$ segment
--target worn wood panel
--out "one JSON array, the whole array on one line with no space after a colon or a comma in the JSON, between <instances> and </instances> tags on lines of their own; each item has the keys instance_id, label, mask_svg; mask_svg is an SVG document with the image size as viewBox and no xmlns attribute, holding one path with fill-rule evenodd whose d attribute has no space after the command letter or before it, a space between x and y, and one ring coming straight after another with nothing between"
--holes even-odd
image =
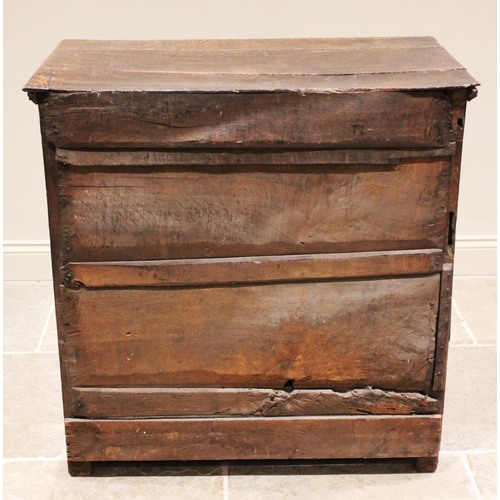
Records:
<instances>
[{"instance_id":1,"label":"worn wood panel","mask_svg":"<svg viewBox=\"0 0 500 500\"><path fill-rule=\"evenodd\" d=\"M437 327L436 350L435 364L434 368L433 391L443 391L445 388L447 361L450 335L451 319L452 297L453 264L444 264L441 280L439 311Z\"/></svg>"},{"instance_id":2,"label":"worn wood panel","mask_svg":"<svg viewBox=\"0 0 500 500\"><path fill-rule=\"evenodd\" d=\"M61 309L59 305L61 301L59 271L63 261L62 257L63 253L61 234L61 224L59 181L59 167L58 163L55 159L55 152L47 140L47 132L44 111L43 107L40 107L40 115L43 157L48 213L51 255L51 262L53 281L53 287L56 306L55 310L55 314L58 326L62 324L64 320L61 316ZM69 416L68 396L71 384L69 373L66 367L67 353L65 349L65 340L63 330L58 327L57 331L59 359L62 391L63 409L65 417Z\"/></svg>"},{"instance_id":3,"label":"worn wood panel","mask_svg":"<svg viewBox=\"0 0 500 500\"><path fill-rule=\"evenodd\" d=\"M77 387L72 389L72 417L83 418L138 418L240 416L245 417L256 416L260 417L279 416L374 414L430 414L438 412L438 400L418 393L405 393L389 392L370 388L358 389L346 392L336 392L329 390L295 390L291 392L280 390L252 389L177 389L155 388L132 389L128 388L85 388Z\"/></svg>"},{"instance_id":4,"label":"worn wood panel","mask_svg":"<svg viewBox=\"0 0 500 500\"><path fill-rule=\"evenodd\" d=\"M441 430L441 415L400 417L390 416L304 417L197 419L127 420L87 420L65 419L68 460L81 461L176 460L291 459L304 459L327 458L335 459L364 458L426 457L438 455Z\"/></svg>"},{"instance_id":5,"label":"worn wood panel","mask_svg":"<svg viewBox=\"0 0 500 500\"><path fill-rule=\"evenodd\" d=\"M193 92L292 92L300 94L373 91L406 91L434 89L467 88L473 92L477 89L472 85L479 85L464 68L459 70L415 72L338 75L299 75L262 75L247 75L213 74L210 78L202 77L198 74L180 73L165 73L159 81L158 75L150 72L135 73L133 80L127 72L110 74L105 70L94 78L91 84L97 93L110 91L110 79L114 80L113 91L128 92L138 91L139 88L150 91ZM30 99L37 103L43 102L49 87L54 91L59 91L66 82L59 82L51 86L40 81L40 89L25 87ZM89 85L75 75L66 84L67 92L88 91Z\"/></svg>"},{"instance_id":6,"label":"worn wood panel","mask_svg":"<svg viewBox=\"0 0 500 500\"><path fill-rule=\"evenodd\" d=\"M465 122L466 103L468 98L468 93L466 89L455 90L452 94L452 125L455 129L455 134L457 138L457 149L452 159L451 172L451 178L449 194L449 223L448 232L445 250L445 261L448 263L453 263L455 248L455 237L458 205L459 185L463 144L463 137Z\"/></svg>"},{"instance_id":7,"label":"worn wood panel","mask_svg":"<svg viewBox=\"0 0 500 500\"><path fill-rule=\"evenodd\" d=\"M409 37L405 38L325 39L223 40L118 41L64 40L25 86L25 90L87 91L130 90L184 90L216 91L227 90L248 91L257 90L342 91L363 88L369 89L390 88L434 88L438 86L454 87L475 85L476 81L431 37Z\"/></svg>"},{"instance_id":8,"label":"worn wood panel","mask_svg":"<svg viewBox=\"0 0 500 500\"><path fill-rule=\"evenodd\" d=\"M211 285L249 282L290 281L323 279L428 274L439 271L442 263L442 251L438 249L373 252L363 252L336 254L321 254L224 258L198 259L185 259L154 261L125 261L86 263L69 263L61 269L61 276L66 286L107 287L183 286L209 284Z\"/></svg>"},{"instance_id":9,"label":"worn wood panel","mask_svg":"<svg viewBox=\"0 0 500 500\"><path fill-rule=\"evenodd\" d=\"M260 93L239 94L235 93L206 94L198 93L107 92L103 93L52 93L43 103L49 124L50 140L59 148L152 148L187 147L191 148L252 147L281 148L285 147L388 148L435 148L447 146L454 137L450 132L450 101L445 91L427 92L371 92L326 94Z\"/></svg>"},{"instance_id":10,"label":"worn wood panel","mask_svg":"<svg viewBox=\"0 0 500 500\"><path fill-rule=\"evenodd\" d=\"M67 363L73 386L92 387L169 387L352 388L368 386L392 390L427 391L432 374L440 274L421 277L247 286L164 289L66 289L63 304L65 339L69 355Z\"/></svg>"},{"instance_id":11,"label":"worn wood panel","mask_svg":"<svg viewBox=\"0 0 500 500\"><path fill-rule=\"evenodd\" d=\"M69 168L61 177L61 214L63 247L65 251L65 263L70 262L165 259L370 251L443 247L448 221L447 204L448 200L449 160L409 160L397 167L378 169L372 167L292 166L274 167L271 171L263 167L214 167L209 173L203 168L185 170L165 167L154 170L142 168L125 170L111 174L110 170Z\"/></svg>"},{"instance_id":12,"label":"worn wood panel","mask_svg":"<svg viewBox=\"0 0 500 500\"><path fill-rule=\"evenodd\" d=\"M60 162L71 165L86 167L115 166L119 167L126 166L134 167L143 166L188 165L303 165L330 164L372 165L383 165L398 164L402 158L419 158L451 156L455 153L455 143L451 143L446 147L436 149L394 150L383 149L379 150L365 150L361 149L345 150L341 149L308 151L309 150L265 150L261 149L251 150L234 149L225 151L211 150L176 150L172 151L160 150L80 150L56 149L56 157Z\"/></svg>"}]
</instances>

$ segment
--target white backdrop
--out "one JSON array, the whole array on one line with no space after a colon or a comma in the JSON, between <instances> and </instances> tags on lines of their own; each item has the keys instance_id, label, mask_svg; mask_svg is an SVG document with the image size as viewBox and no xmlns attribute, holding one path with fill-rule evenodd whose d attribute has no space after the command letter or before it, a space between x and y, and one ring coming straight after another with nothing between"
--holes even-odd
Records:
<instances>
[{"instance_id":1,"label":"white backdrop","mask_svg":"<svg viewBox=\"0 0 500 500\"><path fill-rule=\"evenodd\" d=\"M160 0L43 0L4 0L4 279L50 279L48 227L37 109L20 89L61 40L66 38L95 39L241 38L412 36L434 36L481 84L478 98L469 104L467 113L457 231L457 274L495 274L496 267L496 0L382 0L184 0L180 1Z\"/></svg>"}]
</instances>

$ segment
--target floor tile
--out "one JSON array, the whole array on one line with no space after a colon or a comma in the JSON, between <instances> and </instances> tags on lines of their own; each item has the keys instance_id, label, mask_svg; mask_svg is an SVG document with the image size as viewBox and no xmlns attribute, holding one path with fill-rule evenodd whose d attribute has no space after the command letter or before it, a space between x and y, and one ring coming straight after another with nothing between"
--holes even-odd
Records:
<instances>
[{"instance_id":1,"label":"floor tile","mask_svg":"<svg viewBox=\"0 0 500 500\"><path fill-rule=\"evenodd\" d=\"M29 457L54 457L64 453L64 430L59 368L58 354L38 353L19 355L4 355L4 457L8 458Z\"/></svg>"},{"instance_id":2,"label":"floor tile","mask_svg":"<svg viewBox=\"0 0 500 500\"><path fill-rule=\"evenodd\" d=\"M292 500L306 498L310 500L358 500L362 499L379 500L399 499L412 500L446 500L477 499L463 463L459 456L442 456L436 472L427 474L405 471L386 473L374 470L363 472L363 468L347 472L342 468L322 466L317 470L307 467L295 467L291 475L285 465L271 470L261 467L242 466L229 468L229 500L236 500Z\"/></svg>"},{"instance_id":3,"label":"floor tile","mask_svg":"<svg viewBox=\"0 0 500 500\"><path fill-rule=\"evenodd\" d=\"M46 351L57 352L58 350L57 330L56 323L55 314L53 310L48 321L47 326L46 332L43 339L41 346L41 350L42 352Z\"/></svg>"},{"instance_id":4,"label":"floor tile","mask_svg":"<svg viewBox=\"0 0 500 500\"><path fill-rule=\"evenodd\" d=\"M453 296L463 316L473 333L479 344L496 344L497 338L496 309L496 276L454 276Z\"/></svg>"},{"instance_id":5,"label":"floor tile","mask_svg":"<svg viewBox=\"0 0 500 500\"><path fill-rule=\"evenodd\" d=\"M4 281L4 351L33 351L37 346L54 301L51 281Z\"/></svg>"},{"instance_id":6,"label":"floor tile","mask_svg":"<svg viewBox=\"0 0 500 500\"><path fill-rule=\"evenodd\" d=\"M475 480L478 486L484 500L497 500L497 453L487 453L485 454L471 454L467 457L470 467L474 474Z\"/></svg>"},{"instance_id":7,"label":"floor tile","mask_svg":"<svg viewBox=\"0 0 500 500\"><path fill-rule=\"evenodd\" d=\"M462 347L450 346L443 425L442 450L496 450L496 347Z\"/></svg>"},{"instance_id":8,"label":"floor tile","mask_svg":"<svg viewBox=\"0 0 500 500\"><path fill-rule=\"evenodd\" d=\"M458 315L454 307L452 309L451 325L450 344L453 345L464 345L462 344L472 345L473 341L471 337L467 332L462 323L462 321Z\"/></svg>"},{"instance_id":9,"label":"floor tile","mask_svg":"<svg viewBox=\"0 0 500 500\"><path fill-rule=\"evenodd\" d=\"M39 461L35 462L14 462L4 464L4 500L94 500L98 499L113 500L150 500L154 499L163 500L223 500L223 479L221 475L216 473L206 476L172 476L120 477L87 477L81 478L69 476L65 461Z\"/></svg>"}]
</instances>

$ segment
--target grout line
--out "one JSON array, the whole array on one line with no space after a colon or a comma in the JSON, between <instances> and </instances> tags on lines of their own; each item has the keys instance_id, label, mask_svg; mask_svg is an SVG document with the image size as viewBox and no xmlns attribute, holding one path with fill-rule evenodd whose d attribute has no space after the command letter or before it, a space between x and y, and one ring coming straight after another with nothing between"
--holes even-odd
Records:
<instances>
[{"instance_id":1,"label":"grout line","mask_svg":"<svg viewBox=\"0 0 500 500\"><path fill-rule=\"evenodd\" d=\"M470 348L478 347L497 347L497 344L476 344L478 345L472 344L456 344L450 343L450 347L472 347Z\"/></svg>"},{"instance_id":2,"label":"grout line","mask_svg":"<svg viewBox=\"0 0 500 500\"><path fill-rule=\"evenodd\" d=\"M58 354L58 351L42 351L38 352L30 351L4 351L3 354L6 355L22 355L41 354Z\"/></svg>"},{"instance_id":3,"label":"grout line","mask_svg":"<svg viewBox=\"0 0 500 500\"><path fill-rule=\"evenodd\" d=\"M461 321L461 325L465 330L473 342L473 345L478 345L478 343L472 331L468 325L461 312L457 305L456 301L452 298L452 305L455 310Z\"/></svg>"},{"instance_id":4,"label":"grout line","mask_svg":"<svg viewBox=\"0 0 500 500\"><path fill-rule=\"evenodd\" d=\"M43 457L39 456L41 457L30 457L8 458L3 458L3 462L5 463L26 462L49 461L62 461L66 460L66 457L62 456L52 457Z\"/></svg>"},{"instance_id":5,"label":"grout line","mask_svg":"<svg viewBox=\"0 0 500 500\"><path fill-rule=\"evenodd\" d=\"M223 477L223 499L225 500L229 500L229 495L228 474L228 466L226 462L222 467Z\"/></svg>"},{"instance_id":6,"label":"grout line","mask_svg":"<svg viewBox=\"0 0 500 500\"><path fill-rule=\"evenodd\" d=\"M41 350L43 341L45 337L51 317L55 310L55 306L54 303L52 303L50 311L46 319L37 347L35 348L33 352L42 352Z\"/></svg>"},{"instance_id":7,"label":"grout line","mask_svg":"<svg viewBox=\"0 0 500 500\"><path fill-rule=\"evenodd\" d=\"M497 451L496 449L486 450L482 450L471 449L467 450L462 450L458 451L452 450L448 451L440 450L440 454L459 456L466 455L479 454L483 454L496 453Z\"/></svg>"},{"instance_id":8,"label":"grout line","mask_svg":"<svg viewBox=\"0 0 500 500\"><path fill-rule=\"evenodd\" d=\"M468 462L467 455L463 453L460 457L464 466L466 470L466 472L470 479L472 488L478 500L482 500L483 498L475 479L475 475L470 466Z\"/></svg>"}]
</instances>

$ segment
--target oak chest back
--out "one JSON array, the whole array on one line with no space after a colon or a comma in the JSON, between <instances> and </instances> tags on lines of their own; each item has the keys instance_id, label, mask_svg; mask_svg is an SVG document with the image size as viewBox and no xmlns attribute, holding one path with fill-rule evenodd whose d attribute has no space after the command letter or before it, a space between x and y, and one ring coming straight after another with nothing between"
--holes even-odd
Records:
<instances>
[{"instance_id":1,"label":"oak chest back","mask_svg":"<svg viewBox=\"0 0 500 500\"><path fill-rule=\"evenodd\" d=\"M432 470L437 466L444 396L459 174L466 101L475 96L475 80L432 38L346 39L169 41L63 41L24 88L40 110L46 177L69 467L71 474L90 474L92 462L123 460L195 460L416 457L418 470Z\"/></svg>"}]
</instances>

